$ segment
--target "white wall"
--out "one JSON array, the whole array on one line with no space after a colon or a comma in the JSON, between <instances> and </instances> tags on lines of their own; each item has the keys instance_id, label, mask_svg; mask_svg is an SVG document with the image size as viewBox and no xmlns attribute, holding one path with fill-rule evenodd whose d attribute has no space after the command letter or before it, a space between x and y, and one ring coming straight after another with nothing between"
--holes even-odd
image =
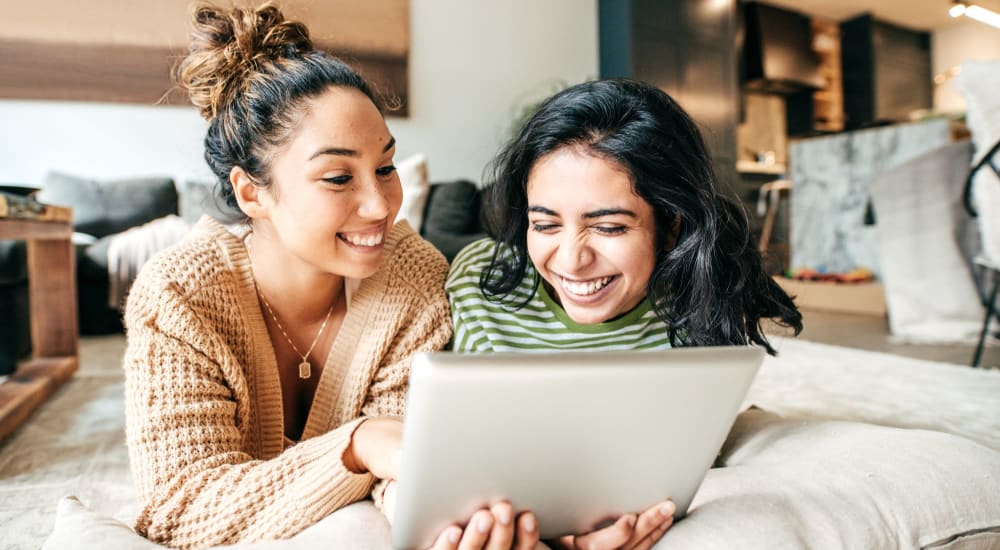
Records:
<instances>
[{"instance_id":1,"label":"white wall","mask_svg":"<svg viewBox=\"0 0 1000 550\"><path fill-rule=\"evenodd\" d=\"M462 0L411 0L410 117L389 119L389 125L398 142L397 161L417 151L428 155L431 180L466 178L479 182L483 168L507 136L516 109L549 93L558 82L574 83L598 76L597 0L509 0L501 2L470 2ZM210 176L201 154L206 125L193 108L64 102L0 100L0 182L39 184L47 171L54 169L94 178L128 177L133 175L166 174L179 178Z\"/></svg>"},{"instance_id":2,"label":"white wall","mask_svg":"<svg viewBox=\"0 0 1000 550\"><path fill-rule=\"evenodd\" d=\"M932 35L932 71L934 75L941 74L966 61L1000 60L1000 29L963 17L944 27L935 30ZM964 100L953 84L953 80L949 80L935 87L934 102L934 110L942 112L962 112L966 109Z\"/></svg>"},{"instance_id":3,"label":"white wall","mask_svg":"<svg viewBox=\"0 0 1000 550\"><path fill-rule=\"evenodd\" d=\"M31 101L0 101L0 182L28 184L39 184L48 170L56 170L93 178L110 178L140 175L171 175L179 179L194 176L211 177L203 158L203 141L207 125L194 108L69 102Z\"/></svg>"}]
</instances>

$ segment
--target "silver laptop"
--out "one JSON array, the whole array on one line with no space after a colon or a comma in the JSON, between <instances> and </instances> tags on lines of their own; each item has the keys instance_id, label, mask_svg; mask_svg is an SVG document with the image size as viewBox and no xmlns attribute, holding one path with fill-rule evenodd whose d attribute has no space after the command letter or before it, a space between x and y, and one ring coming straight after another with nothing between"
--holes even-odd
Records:
<instances>
[{"instance_id":1,"label":"silver laptop","mask_svg":"<svg viewBox=\"0 0 1000 550\"><path fill-rule=\"evenodd\" d=\"M588 532L628 512L640 512L669 496L677 504L676 519L686 512L697 489L724 442L764 356L763 349L747 347L701 347L661 351L461 354L444 352L420 354L413 358L392 541L396 548L428 548L444 528L453 523L464 525L476 510L504 497L518 510L531 510L536 514L542 538Z\"/></svg>"}]
</instances>

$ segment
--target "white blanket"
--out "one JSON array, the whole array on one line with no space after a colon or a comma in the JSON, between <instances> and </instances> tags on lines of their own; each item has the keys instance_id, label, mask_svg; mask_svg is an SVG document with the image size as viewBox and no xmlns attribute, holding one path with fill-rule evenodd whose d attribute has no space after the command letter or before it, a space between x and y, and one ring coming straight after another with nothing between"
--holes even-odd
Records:
<instances>
[{"instance_id":1,"label":"white blanket","mask_svg":"<svg viewBox=\"0 0 1000 550\"><path fill-rule=\"evenodd\" d=\"M141 267L156 253L184 238L188 233L191 226L177 215L168 215L139 226L131 228L112 237L108 247L109 294L108 299L109 308L121 310L125 302L125 298Z\"/></svg>"}]
</instances>

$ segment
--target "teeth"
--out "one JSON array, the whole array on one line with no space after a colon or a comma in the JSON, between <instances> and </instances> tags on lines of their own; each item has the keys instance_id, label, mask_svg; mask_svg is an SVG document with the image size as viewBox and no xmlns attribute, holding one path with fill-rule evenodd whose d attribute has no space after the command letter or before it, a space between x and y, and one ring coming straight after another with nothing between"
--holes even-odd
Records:
<instances>
[{"instance_id":1,"label":"teeth","mask_svg":"<svg viewBox=\"0 0 1000 550\"><path fill-rule=\"evenodd\" d=\"M574 282L560 277L559 280L562 287L569 293L580 296L585 296L593 294L605 287L613 278L610 276L605 277L584 282Z\"/></svg>"},{"instance_id":2,"label":"teeth","mask_svg":"<svg viewBox=\"0 0 1000 550\"><path fill-rule=\"evenodd\" d=\"M384 233L381 232L377 234L366 236L341 234L340 236L346 241L354 245L370 247L382 244L384 236Z\"/></svg>"}]
</instances>

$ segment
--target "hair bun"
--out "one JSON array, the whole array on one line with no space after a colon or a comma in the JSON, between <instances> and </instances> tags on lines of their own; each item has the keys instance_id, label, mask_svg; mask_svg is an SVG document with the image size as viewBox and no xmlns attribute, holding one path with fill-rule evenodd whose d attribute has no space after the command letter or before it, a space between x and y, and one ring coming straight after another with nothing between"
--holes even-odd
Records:
<instances>
[{"instance_id":1,"label":"hair bun","mask_svg":"<svg viewBox=\"0 0 1000 550\"><path fill-rule=\"evenodd\" d=\"M176 71L177 82L187 90L191 101L206 119L211 120L231 102L255 73L275 62L307 53L313 49L307 28L300 22L286 20L279 8L270 1L257 8L234 8L228 12L210 4L200 4L195 7L193 18L193 32L188 55L179 64Z\"/></svg>"}]
</instances>

